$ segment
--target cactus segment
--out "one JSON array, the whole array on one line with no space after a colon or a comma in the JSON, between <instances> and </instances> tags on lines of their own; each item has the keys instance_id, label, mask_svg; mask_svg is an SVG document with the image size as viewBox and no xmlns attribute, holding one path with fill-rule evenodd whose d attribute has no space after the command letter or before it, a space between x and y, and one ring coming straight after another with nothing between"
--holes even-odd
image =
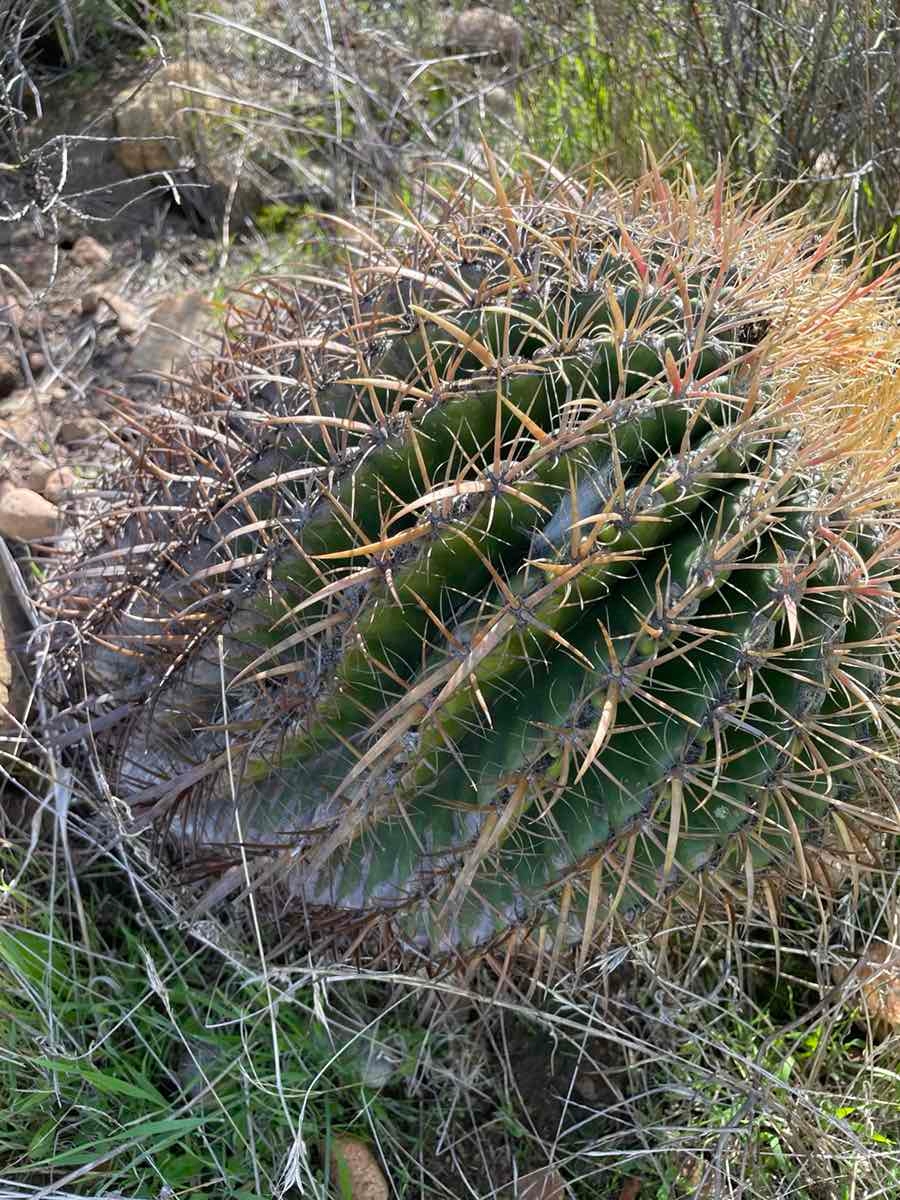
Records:
<instances>
[{"instance_id":1,"label":"cactus segment","mask_svg":"<svg viewBox=\"0 0 900 1200\"><path fill-rule=\"evenodd\" d=\"M896 745L898 596L896 419L900 404L890 298L823 250L809 253L804 225L743 209L716 183L701 193L688 176L676 190L652 170L630 195L522 191L520 202L467 200L443 228L421 234L401 266L374 262L343 287L313 297L302 337L274 339L269 353L281 384L247 393L244 376L217 383L236 398L222 437L203 442L202 422L140 482L168 548L152 574L137 561L81 616L80 639L93 645L79 671L108 689L117 649L125 666L116 687L123 706L134 705L114 785L141 824L165 828L187 866L225 868L252 849L255 878L275 881L280 911L354 928L381 926L418 953L468 955L506 936L587 950L603 930L657 917L702 889L744 890L752 908L756 874L778 872L821 834L835 805L864 813L875 766L892 761ZM121 558L137 539L134 515L121 523ZM197 510L190 522L167 517L186 494Z\"/></svg>"}]
</instances>

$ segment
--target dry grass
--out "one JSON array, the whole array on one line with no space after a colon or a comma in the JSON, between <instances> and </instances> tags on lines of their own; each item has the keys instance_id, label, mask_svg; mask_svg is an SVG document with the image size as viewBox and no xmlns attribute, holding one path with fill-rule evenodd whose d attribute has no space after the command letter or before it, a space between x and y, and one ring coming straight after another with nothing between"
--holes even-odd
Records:
<instances>
[{"instance_id":1,"label":"dry grass","mask_svg":"<svg viewBox=\"0 0 900 1200\"><path fill-rule=\"evenodd\" d=\"M2 853L5 880L0 937L3 1049L0 1053L0 1194L6 1200L28 1197L195 1194L328 1196L327 1143L338 1133L352 1131L371 1143L397 1198L499 1197L514 1179L549 1163L560 1169L572 1198L619 1200L628 1179L640 1180L640 1197L789 1197L830 1200L894 1195L900 1179L898 1036L878 1041L854 1015L853 981L835 986L833 967L855 960L873 931L890 936L897 900L892 858L822 914L810 902L794 901L785 913L779 949L764 929L681 930L598 952L578 975L563 975L551 988L525 980L485 992L486 978L427 978L284 963L273 969L234 945L228 920L180 921L177 903L95 817L59 802L43 816L43 839L30 851L7 817Z\"/></svg>"}]
</instances>

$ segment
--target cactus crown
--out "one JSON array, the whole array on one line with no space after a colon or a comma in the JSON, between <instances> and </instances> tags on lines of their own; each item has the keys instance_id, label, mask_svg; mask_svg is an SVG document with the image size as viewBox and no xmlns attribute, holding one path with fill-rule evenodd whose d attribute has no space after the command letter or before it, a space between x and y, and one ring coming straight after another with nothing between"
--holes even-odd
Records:
<instances>
[{"instance_id":1,"label":"cactus crown","mask_svg":"<svg viewBox=\"0 0 900 1200\"><path fill-rule=\"evenodd\" d=\"M547 166L505 182L488 150L486 178L468 177L432 226L402 213L403 250L381 248L345 276L276 282L239 308L225 355L191 389L192 410L146 437L137 465L138 491L95 553L67 572L67 612L77 619L87 679L114 698L117 713L94 735L113 787L136 825L163 829L196 875L216 873L209 900L269 880L279 913L304 912L310 927L379 929L429 954L470 953L508 934L552 955L572 941L586 950L601 931L740 880L748 905L767 908L763 884L793 858L803 878L827 815L843 832L882 804L878 768L892 757L896 670L897 343L889 278L865 284L864 262L842 262L834 231L811 231L799 215L781 219L715 180L701 188L688 170L670 183L653 164L630 190L559 177Z\"/></svg>"}]
</instances>

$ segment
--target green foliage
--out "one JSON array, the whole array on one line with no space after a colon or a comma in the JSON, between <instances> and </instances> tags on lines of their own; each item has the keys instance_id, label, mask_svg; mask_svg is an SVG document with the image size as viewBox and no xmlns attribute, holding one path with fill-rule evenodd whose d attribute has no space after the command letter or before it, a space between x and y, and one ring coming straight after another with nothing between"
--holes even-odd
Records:
<instances>
[{"instance_id":1,"label":"green foliage","mask_svg":"<svg viewBox=\"0 0 900 1200\"><path fill-rule=\"evenodd\" d=\"M596 0L592 4L531 6L522 15L534 32L531 54L536 68L521 83L531 146L548 157L558 152L564 164L581 163L594 154L610 160L616 173L636 169L642 137L659 149L674 149L689 156L700 172L712 171L723 158L739 178L759 178L767 196L774 196L787 184L799 184L785 200L794 206L808 201L830 216L845 199L855 235L882 236L893 221L898 183L896 147L900 130L900 93L895 66L900 34L890 5L809 4L806 0L764 0L751 6L730 0Z\"/></svg>"},{"instance_id":2,"label":"green foliage","mask_svg":"<svg viewBox=\"0 0 900 1200\"><path fill-rule=\"evenodd\" d=\"M733 1012L714 1017L713 1031L722 1041L716 1052L717 1066L712 1071L702 1039L682 1044L684 1058L665 1081L670 1088L689 1081L694 1094L694 1118L699 1135L677 1178L659 1188L659 1200L691 1193L686 1181L713 1180L722 1169L737 1171L756 1197L778 1197L790 1183L791 1193L804 1200L815 1200L823 1194L846 1200L854 1194L872 1194L869 1188L895 1189L900 1182L897 1148L900 1133L895 1054L887 1053L883 1071L873 1070L872 1049L853 1026L849 1011L829 1012L826 1020L804 1017L803 1006L810 1001L806 993L792 1022L781 1029L772 1018L772 997L764 991L761 1006L745 1002ZM708 1021L714 1011L712 1006L704 1010Z\"/></svg>"},{"instance_id":3,"label":"green foliage","mask_svg":"<svg viewBox=\"0 0 900 1200\"><path fill-rule=\"evenodd\" d=\"M128 915L135 907L116 876L107 873L87 885L81 925L66 911L63 897L49 903L38 874L29 871L25 889L3 896L4 925L0 931L0 1157L5 1183L46 1184L66 1177L76 1195L111 1187L127 1194L158 1194L161 1188L213 1190L233 1197L273 1195L295 1133L292 1114L301 1109L310 1183L321 1185L327 1173L327 1145L333 1128L355 1129L369 1138L385 1121L415 1129L416 1109L364 1083L372 1053L388 1053L388 1076L400 1081L409 1069L397 1047L418 1034L398 1028L396 1016L373 1014L370 1026L356 1029L332 1006L327 1017L311 987L277 992L249 966L243 972L197 942L190 943L173 923L153 928L161 910L144 909L139 921ZM12 873L22 861L8 843L3 865Z\"/></svg>"},{"instance_id":4,"label":"green foliage","mask_svg":"<svg viewBox=\"0 0 900 1200\"><path fill-rule=\"evenodd\" d=\"M674 973L690 977L688 990L639 953L630 957L622 980L599 959L582 982L570 978L529 997L499 994L486 1003L460 985L336 971L308 974L303 963L268 972L233 951L213 921L196 928L221 950L189 933L137 874L128 879L119 865L84 867L85 844L70 828L78 882L44 849L27 864L25 843L5 841L0 852L2 878L18 880L0 896L0 1187L53 1186L69 1195L158 1195L163 1189L241 1197L272 1196L288 1176L319 1200L339 1194L329 1174L329 1141L344 1131L370 1142L401 1200L443 1200L463 1194L466 1181L484 1195L549 1162L558 1164L577 1200L619 1200L628 1179L641 1179L641 1193L664 1200L693 1195L701 1179L736 1197L742 1187L771 1200L790 1191L808 1200L896 1189L900 1118L895 1040L873 1049L838 998L823 1010L814 981L772 981L777 957L760 935L746 969L756 997L749 999L735 974L715 966L690 929L669 937ZM807 938L815 961L821 959L815 904L794 911L793 960ZM588 1099L582 1080L600 1074L603 1095Z\"/></svg>"},{"instance_id":5,"label":"green foliage","mask_svg":"<svg viewBox=\"0 0 900 1200\"><path fill-rule=\"evenodd\" d=\"M305 214L305 207L280 202L264 206L254 217L254 223L261 234L268 238L284 232L292 223Z\"/></svg>"},{"instance_id":6,"label":"green foliage","mask_svg":"<svg viewBox=\"0 0 900 1200\"><path fill-rule=\"evenodd\" d=\"M91 59L108 53L123 42L127 44L149 32L160 34L169 32L180 18L182 7L177 0L78 0L74 3L65 3L60 0L14 0L25 20L26 50L29 43L40 39L39 46L43 61L49 64L56 53L66 68L90 69Z\"/></svg>"},{"instance_id":7,"label":"green foliage","mask_svg":"<svg viewBox=\"0 0 900 1200\"><path fill-rule=\"evenodd\" d=\"M657 147L676 148L704 172L715 168L714 148L704 141L691 108L684 105L670 88L648 85L648 53L660 57L672 51L666 46L663 21L655 22L651 16L643 26L591 6L581 11L576 32L570 32L561 46L550 35L546 49L552 65L536 79L526 79L518 90L522 124L529 132L530 148L569 169L596 160L619 173L632 174L641 169L641 138ZM634 75L622 70L624 63L642 59L646 67Z\"/></svg>"}]
</instances>

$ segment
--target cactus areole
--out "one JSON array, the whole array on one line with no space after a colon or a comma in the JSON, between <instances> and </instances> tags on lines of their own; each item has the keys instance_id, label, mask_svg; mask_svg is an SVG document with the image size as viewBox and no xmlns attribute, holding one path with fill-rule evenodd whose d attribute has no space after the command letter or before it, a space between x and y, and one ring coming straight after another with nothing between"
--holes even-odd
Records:
<instances>
[{"instance_id":1,"label":"cactus areole","mask_svg":"<svg viewBox=\"0 0 900 1200\"><path fill-rule=\"evenodd\" d=\"M629 189L597 188L542 167L504 179L489 151L484 177L471 176L429 226L402 215L396 237L342 275L275 281L237 304L226 354L197 377L184 412L151 431L129 472L136 481L114 529L67 572L61 611L79 627L69 675L92 694L91 753L131 830L154 830L214 906L252 886L275 924L295 915L307 931L385 934L415 954L469 956L511 936L541 952L588 951L599 935L700 902L709 889L765 911L766 880L800 870L821 834L891 812L883 778L894 757L897 674L897 334L890 272L875 283L827 232L757 207L716 180L701 187L688 170L668 180L653 166Z\"/></svg>"}]
</instances>

